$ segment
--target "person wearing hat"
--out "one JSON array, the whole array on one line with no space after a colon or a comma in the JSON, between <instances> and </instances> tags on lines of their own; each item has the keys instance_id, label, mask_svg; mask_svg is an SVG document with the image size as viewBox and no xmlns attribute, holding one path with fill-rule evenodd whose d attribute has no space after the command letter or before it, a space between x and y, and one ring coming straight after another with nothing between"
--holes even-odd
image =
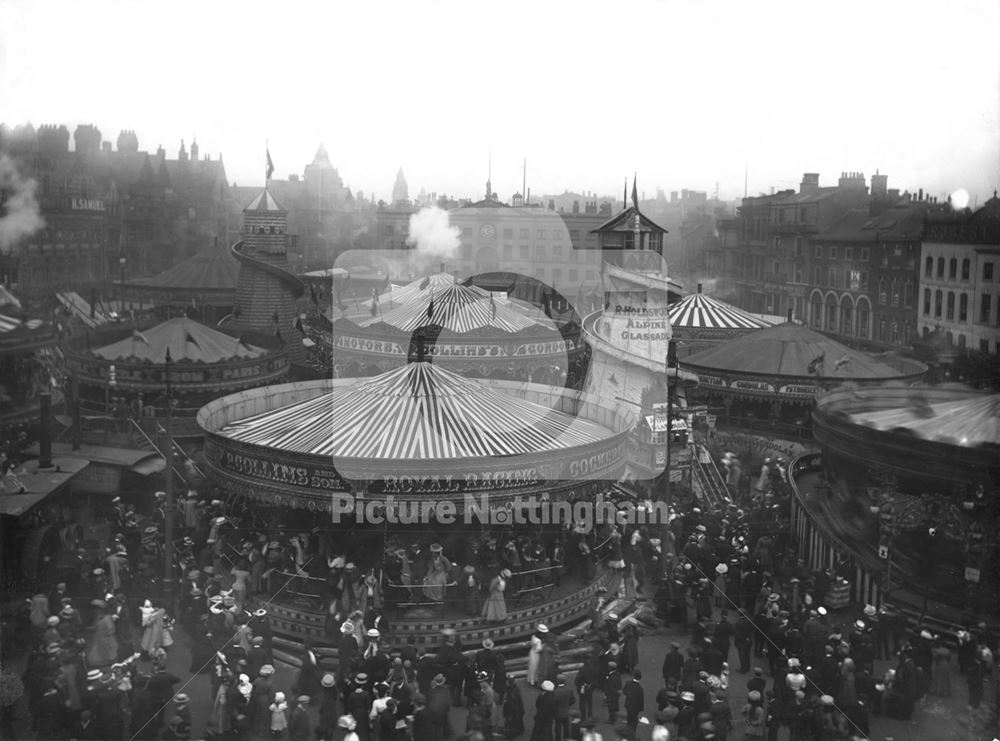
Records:
<instances>
[{"instance_id":1,"label":"person wearing hat","mask_svg":"<svg viewBox=\"0 0 1000 741\"><path fill-rule=\"evenodd\" d=\"M488 596L483 605L482 616L487 622L500 623L507 621L507 612L505 600L505 592L512 573L509 569L503 568L490 582Z\"/></svg>"},{"instance_id":2,"label":"person wearing hat","mask_svg":"<svg viewBox=\"0 0 1000 741\"><path fill-rule=\"evenodd\" d=\"M319 712L317 728L317 738L323 739L332 737L338 723L338 698L339 690L336 677L333 673L326 673L322 678L319 698Z\"/></svg>"},{"instance_id":3,"label":"person wearing hat","mask_svg":"<svg viewBox=\"0 0 1000 741\"><path fill-rule=\"evenodd\" d=\"M645 704L645 693L641 683L642 675L640 670L637 668L632 671L631 678L623 685L622 692L626 714L626 723L633 732L637 730L640 713L644 710Z\"/></svg>"},{"instance_id":4,"label":"person wearing hat","mask_svg":"<svg viewBox=\"0 0 1000 741\"><path fill-rule=\"evenodd\" d=\"M115 621L106 605L95 610L97 617L87 644L86 656L88 665L94 667L106 667L117 660L119 649Z\"/></svg>"},{"instance_id":5,"label":"person wearing hat","mask_svg":"<svg viewBox=\"0 0 1000 741\"><path fill-rule=\"evenodd\" d=\"M451 735L449 719L449 715L452 705L452 690L447 686L444 674L438 673L432 680L426 706L430 723L436 738L446 738Z\"/></svg>"},{"instance_id":6,"label":"person wearing hat","mask_svg":"<svg viewBox=\"0 0 1000 741\"><path fill-rule=\"evenodd\" d=\"M252 680L252 688L247 713L251 722L252 733L258 736L265 737L270 736L270 723L271 719L270 706L274 700L275 694L273 679L275 672L274 665L266 664L260 670L259 675Z\"/></svg>"},{"instance_id":7,"label":"person wearing hat","mask_svg":"<svg viewBox=\"0 0 1000 741\"><path fill-rule=\"evenodd\" d=\"M744 739L765 739L767 728L767 715L764 706L762 693L753 689L748 694L746 703L741 710L745 725L744 734Z\"/></svg>"},{"instance_id":8,"label":"person wearing hat","mask_svg":"<svg viewBox=\"0 0 1000 741\"><path fill-rule=\"evenodd\" d=\"M275 693L273 702L269 705L270 717L270 725L272 737L279 737L283 735L288 726L289 715L288 704L286 701L284 692L278 691Z\"/></svg>"},{"instance_id":9,"label":"person wearing hat","mask_svg":"<svg viewBox=\"0 0 1000 741\"><path fill-rule=\"evenodd\" d=\"M608 711L609 724L616 722L616 716L620 709L620 704L622 685L621 675L618 670L618 665L616 661L611 661L607 663L608 671L604 678L603 685L605 697L605 704Z\"/></svg>"},{"instance_id":10,"label":"person wearing hat","mask_svg":"<svg viewBox=\"0 0 1000 741\"><path fill-rule=\"evenodd\" d=\"M546 680L540 683L540 693L536 698L535 709L535 714L531 737L532 741L549 741L553 739L556 705L554 694L555 685L552 681Z\"/></svg>"},{"instance_id":11,"label":"person wearing hat","mask_svg":"<svg viewBox=\"0 0 1000 741\"><path fill-rule=\"evenodd\" d=\"M260 670L269 660L263 646L263 636L254 636L251 640L251 647L246 651L247 673L251 676L259 676Z\"/></svg>"},{"instance_id":12,"label":"person wearing hat","mask_svg":"<svg viewBox=\"0 0 1000 741\"><path fill-rule=\"evenodd\" d=\"M308 710L311 703L311 698L307 695L299 695L296 699L296 704L290 715L288 726L288 737L290 741L310 741L312 737L311 730L311 722Z\"/></svg>"}]
</instances>

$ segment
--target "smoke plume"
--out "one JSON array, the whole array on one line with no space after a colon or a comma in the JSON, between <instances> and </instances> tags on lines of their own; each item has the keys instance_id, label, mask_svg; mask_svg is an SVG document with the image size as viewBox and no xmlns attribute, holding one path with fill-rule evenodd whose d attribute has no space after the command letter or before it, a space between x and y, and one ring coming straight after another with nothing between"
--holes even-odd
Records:
<instances>
[{"instance_id":1,"label":"smoke plume","mask_svg":"<svg viewBox=\"0 0 1000 741\"><path fill-rule=\"evenodd\" d=\"M419 257L428 257L440 260L448 260L454 257L460 245L460 229L450 225L448 212L436 207L426 207L410 217L409 232L407 244L415 248Z\"/></svg>"},{"instance_id":2,"label":"smoke plume","mask_svg":"<svg viewBox=\"0 0 1000 741\"><path fill-rule=\"evenodd\" d=\"M44 226L44 221L40 214L39 205L35 197L36 181L22 178L14 162L5 155L0 155L0 252L5 254L21 239L29 236Z\"/></svg>"}]
</instances>

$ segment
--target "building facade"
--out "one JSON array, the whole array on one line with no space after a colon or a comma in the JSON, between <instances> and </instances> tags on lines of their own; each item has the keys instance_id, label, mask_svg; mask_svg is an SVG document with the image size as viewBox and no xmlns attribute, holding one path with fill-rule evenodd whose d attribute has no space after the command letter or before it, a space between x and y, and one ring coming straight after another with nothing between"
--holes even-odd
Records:
<instances>
[{"instance_id":1,"label":"building facade","mask_svg":"<svg viewBox=\"0 0 1000 741\"><path fill-rule=\"evenodd\" d=\"M942 332L948 345L957 349L976 350L994 355L1000 353L1000 242L1000 199L995 195L975 213L932 215L927 219L920 270L919 286L920 304L918 323L920 334L924 338L935 332Z\"/></svg>"}]
</instances>

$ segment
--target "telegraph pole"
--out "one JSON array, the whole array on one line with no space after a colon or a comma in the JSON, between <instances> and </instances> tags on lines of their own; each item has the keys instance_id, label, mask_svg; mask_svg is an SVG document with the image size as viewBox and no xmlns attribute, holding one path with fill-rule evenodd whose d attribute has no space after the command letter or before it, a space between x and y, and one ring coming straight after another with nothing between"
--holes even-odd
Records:
<instances>
[{"instance_id":1,"label":"telegraph pole","mask_svg":"<svg viewBox=\"0 0 1000 741\"><path fill-rule=\"evenodd\" d=\"M163 589L165 600L173 614L177 614L173 602L174 595L173 574L174 549L175 503L173 461L173 447L172 414L173 402L170 380L170 372L172 359L168 348L166 353L164 371L164 382L166 394L166 409L165 428L166 448L163 453L165 460L165 491L166 495L165 516L164 581Z\"/></svg>"}]
</instances>

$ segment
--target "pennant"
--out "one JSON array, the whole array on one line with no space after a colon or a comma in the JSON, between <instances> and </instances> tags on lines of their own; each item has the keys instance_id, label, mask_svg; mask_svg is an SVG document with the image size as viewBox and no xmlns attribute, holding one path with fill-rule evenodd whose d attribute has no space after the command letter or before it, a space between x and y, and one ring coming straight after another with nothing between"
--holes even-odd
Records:
<instances>
[{"instance_id":1,"label":"pennant","mask_svg":"<svg viewBox=\"0 0 1000 741\"><path fill-rule=\"evenodd\" d=\"M185 332L185 341L193 344L200 349L200 345L194 337L190 332Z\"/></svg>"},{"instance_id":2,"label":"pennant","mask_svg":"<svg viewBox=\"0 0 1000 741\"><path fill-rule=\"evenodd\" d=\"M148 346L150 344L147 338L137 329L133 329L132 336L133 341L138 341Z\"/></svg>"},{"instance_id":3,"label":"pennant","mask_svg":"<svg viewBox=\"0 0 1000 741\"><path fill-rule=\"evenodd\" d=\"M634 206L638 209L638 201L637 184L635 176L633 180L632 198L632 202Z\"/></svg>"},{"instance_id":4,"label":"pennant","mask_svg":"<svg viewBox=\"0 0 1000 741\"><path fill-rule=\"evenodd\" d=\"M242 347L248 350L251 349L244 336L241 334L237 340L237 348Z\"/></svg>"},{"instance_id":5,"label":"pennant","mask_svg":"<svg viewBox=\"0 0 1000 741\"><path fill-rule=\"evenodd\" d=\"M825 353L816 357L808 363L807 371L809 374L818 375L821 373L825 359Z\"/></svg>"},{"instance_id":6,"label":"pennant","mask_svg":"<svg viewBox=\"0 0 1000 741\"><path fill-rule=\"evenodd\" d=\"M266 180L270 180L272 176L274 170L274 166L268 149L266 153Z\"/></svg>"},{"instance_id":7,"label":"pennant","mask_svg":"<svg viewBox=\"0 0 1000 741\"><path fill-rule=\"evenodd\" d=\"M427 316L428 320L432 320L434 311L434 297L432 292L429 304L427 310Z\"/></svg>"},{"instance_id":8,"label":"pennant","mask_svg":"<svg viewBox=\"0 0 1000 741\"><path fill-rule=\"evenodd\" d=\"M428 276L423 279L419 285L419 290L422 291L428 287L430 283L430 277Z\"/></svg>"},{"instance_id":9,"label":"pennant","mask_svg":"<svg viewBox=\"0 0 1000 741\"><path fill-rule=\"evenodd\" d=\"M297 316L293 327L305 336L306 332L302 320L301 316Z\"/></svg>"},{"instance_id":10,"label":"pennant","mask_svg":"<svg viewBox=\"0 0 1000 741\"><path fill-rule=\"evenodd\" d=\"M318 305L318 297L314 285L310 283L309 288L311 301L314 305Z\"/></svg>"}]
</instances>

